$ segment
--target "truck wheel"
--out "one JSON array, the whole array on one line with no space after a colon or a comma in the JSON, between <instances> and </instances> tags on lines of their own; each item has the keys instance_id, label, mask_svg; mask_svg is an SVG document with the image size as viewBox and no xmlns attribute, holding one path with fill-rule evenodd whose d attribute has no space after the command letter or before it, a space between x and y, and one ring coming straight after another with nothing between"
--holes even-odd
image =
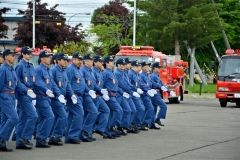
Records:
<instances>
[{"instance_id":1,"label":"truck wheel","mask_svg":"<svg viewBox=\"0 0 240 160\"><path fill-rule=\"evenodd\" d=\"M179 97L169 98L169 103L172 104L179 104L181 99L180 95Z\"/></svg>"},{"instance_id":2,"label":"truck wheel","mask_svg":"<svg viewBox=\"0 0 240 160\"><path fill-rule=\"evenodd\" d=\"M180 88L180 101L183 101L184 97L183 94L183 90L184 89Z\"/></svg>"},{"instance_id":3,"label":"truck wheel","mask_svg":"<svg viewBox=\"0 0 240 160\"><path fill-rule=\"evenodd\" d=\"M240 109L240 101L236 102L237 107L239 107Z\"/></svg>"},{"instance_id":4,"label":"truck wheel","mask_svg":"<svg viewBox=\"0 0 240 160\"><path fill-rule=\"evenodd\" d=\"M227 101L221 100L220 101L220 106L222 107L226 107L227 105Z\"/></svg>"}]
</instances>

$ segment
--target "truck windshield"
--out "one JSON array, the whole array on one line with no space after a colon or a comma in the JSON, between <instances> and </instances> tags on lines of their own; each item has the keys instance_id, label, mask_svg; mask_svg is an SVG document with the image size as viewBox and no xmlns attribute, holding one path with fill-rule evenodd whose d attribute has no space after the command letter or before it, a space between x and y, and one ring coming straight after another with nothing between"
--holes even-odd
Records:
<instances>
[{"instance_id":1,"label":"truck windshield","mask_svg":"<svg viewBox=\"0 0 240 160\"><path fill-rule=\"evenodd\" d=\"M218 72L218 76L220 76L224 77L232 75L235 76L239 77L240 75L240 56L236 57L238 56L234 56L229 57L223 57L220 63Z\"/></svg>"},{"instance_id":2,"label":"truck windshield","mask_svg":"<svg viewBox=\"0 0 240 160\"><path fill-rule=\"evenodd\" d=\"M150 63L154 62L153 61L153 58L148 56L118 56L118 54L115 58L115 61L120 58L127 58L127 57L131 60L137 60L139 62L143 62L144 61Z\"/></svg>"}]
</instances>

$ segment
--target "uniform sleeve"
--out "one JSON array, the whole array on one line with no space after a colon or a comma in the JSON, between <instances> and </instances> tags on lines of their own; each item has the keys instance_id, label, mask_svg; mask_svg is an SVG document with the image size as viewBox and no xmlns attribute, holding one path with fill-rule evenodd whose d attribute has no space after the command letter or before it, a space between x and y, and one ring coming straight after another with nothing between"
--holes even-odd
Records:
<instances>
[{"instance_id":1,"label":"uniform sleeve","mask_svg":"<svg viewBox=\"0 0 240 160\"><path fill-rule=\"evenodd\" d=\"M163 85L159 78L155 75L152 74L151 77L152 88L156 89L160 89Z\"/></svg>"},{"instance_id":2,"label":"uniform sleeve","mask_svg":"<svg viewBox=\"0 0 240 160\"><path fill-rule=\"evenodd\" d=\"M132 91L130 86L127 81L125 77L124 79L124 76L116 72L114 73L118 81L118 84L119 88L120 88L124 91L122 92L127 92L127 93L132 95L133 91Z\"/></svg>"},{"instance_id":3,"label":"uniform sleeve","mask_svg":"<svg viewBox=\"0 0 240 160\"><path fill-rule=\"evenodd\" d=\"M71 86L70 82L68 80L66 88L66 95L67 97L71 97L74 93Z\"/></svg>"},{"instance_id":4,"label":"uniform sleeve","mask_svg":"<svg viewBox=\"0 0 240 160\"><path fill-rule=\"evenodd\" d=\"M80 70L82 73L83 77L85 81L85 85L86 83L85 88L85 93L86 93L90 92L88 91L91 90L88 84L86 77L86 72L82 67Z\"/></svg>"},{"instance_id":5,"label":"uniform sleeve","mask_svg":"<svg viewBox=\"0 0 240 160\"><path fill-rule=\"evenodd\" d=\"M23 81L21 81L22 79L20 78L24 76L22 76L23 68L21 65L17 65L15 69L18 80L17 86L16 87L16 91L20 93L27 93L28 88L27 88L25 84L21 82Z\"/></svg>"},{"instance_id":6,"label":"uniform sleeve","mask_svg":"<svg viewBox=\"0 0 240 160\"><path fill-rule=\"evenodd\" d=\"M4 86L5 77L6 77L5 71L1 66L0 69L0 77L1 75L0 84L0 91L2 91Z\"/></svg>"},{"instance_id":7,"label":"uniform sleeve","mask_svg":"<svg viewBox=\"0 0 240 160\"><path fill-rule=\"evenodd\" d=\"M41 91L45 93L47 93L45 92L49 89L46 87L46 85L42 78L42 73L41 69L37 68L39 69L36 69L36 82L34 84L37 90Z\"/></svg>"},{"instance_id":8,"label":"uniform sleeve","mask_svg":"<svg viewBox=\"0 0 240 160\"><path fill-rule=\"evenodd\" d=\"M52 86L52 90L55 96L55 97L59 97L61 94L61 93L55 81L54 82L53 74L51 73L50 74L51 78L50 76ZM50 73L51 71L52 70L49 71Z\"/></svg>"},{"instance_id":9,"label":"uniform sleeve","mask_svg":"<svg viewBox=\"0 0 240 160\"><path fill-rule=\"evenodd\" d=\"M141 74L140 77L140 88L145 92L147 92L150 88L148 84L147 83L147 77L145 77L145 76Z\"/></svg>"}]
</instances>

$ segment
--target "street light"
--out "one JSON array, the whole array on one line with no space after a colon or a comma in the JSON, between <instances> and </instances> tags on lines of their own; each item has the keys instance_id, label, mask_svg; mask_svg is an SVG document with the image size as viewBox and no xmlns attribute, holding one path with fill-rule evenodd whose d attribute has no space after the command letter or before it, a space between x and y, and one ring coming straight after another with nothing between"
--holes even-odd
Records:
<instances>
[{"instance_id":1,"label":"street light","mask_svg":"<svg viewBox=\"0 0 240 160\"><path fill-rule=\"evenodd\" d=\"M32 0L33 6L33 16L32 29L32 48L35 48L35 0Z\"/></svg>"},{"instance_id":2,"label":"street light","mask_svg":"<svg viewBox=\"0 0 240 160\"><path fill-rule=\"evenodd\" d=\"M91 13L76 13L74 14L68 18L67 22L68 26L70 21L74 16L79 15L91 15Z\"/></svg>"},{"instance_id":3,"label":"street light","mask_svg":"<svg viewBox=\"0 0 240 160\"><path fill-rule=\"evenodd\" d=\"M133 46L136 46L136 0L134 0L134 15L133 28Z\"/></svg>"}]
</instances>

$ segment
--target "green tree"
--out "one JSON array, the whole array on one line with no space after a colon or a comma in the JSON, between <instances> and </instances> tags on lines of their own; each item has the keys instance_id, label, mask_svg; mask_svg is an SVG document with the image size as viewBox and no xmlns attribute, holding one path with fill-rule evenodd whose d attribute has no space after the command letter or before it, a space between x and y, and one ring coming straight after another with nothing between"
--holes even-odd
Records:
<instances>
[{"instance_id":1,"label":"green tree","mask_svg":"<svg viewBox=\"0 0 240 160\"><path fill-rule=\"evenodd\" d=\"M76 27L71 27L65 24L66 20L64 16L65 14L57 10L58 5L57 4L52 7L49 8L47 3L41 3L41 0L36 0L36 22L38 22L36 25L36 47L49 46L47 47L52 48L56 45L59 45L64 43L66 41L75 41L73 42L81 41L83 40L85 35L83 32L79 32L79 27L81 26L80 24L75 26ZM25 21L19 23L17 29L16 27L17 32L14 39L19 40L19 45L21 46L26 45L31 46L32 44L32 12L33 4L31 0L29 3L28 1L28 8L25 10L19 10L19 15L23 15Z\"/></svg>"},{"instance_id":2,"label":"green tree","mask_svg":"<svg viewBox=\"0 0 240 160\"><path fill-rule=\"evenodd\" d=\"M122 2L118 1L120 0L114 0L116 1L111 1L107 4L95 10L91 21L92 21L93 25L90 32L95 33L98 37L98 39L93 48L94 52L98 53L109 54L115 54L118 52L120 45L127 45L131 44L132 31L131 30L130 19L131 15L126 7L123 6Z\"/></svg>"},{"instance_id":3,"label":"green tree","mask_svg":"<svg viewBox=\"0 0 240 160\"><path fill-rule=\"evenodd\" d=\"M4 20L2 16L2 14L4 14L11 9L7 8L3 7L5 8L0 8L0 38L7 38L6 33L7 29L8 31L8 26L4 24Z\"/></svg>"},{"instance_id":4,"label":"green tree","mask_svg":"<svg viewBox=\"0 0 240 160\"><path fill-rule=\"evenodd\" d=\"M232 48L234 48L235 49L240 47L239 34L240 36L240 1L238 0L216 0L214 1L222 6L222 8L219 12L220 17L221 19L221 23L227 35ZM221 54L225 52L226 48L223 44L223 39L219 39L221 40L216 41L216 45L218 49L219 53L221 53Z\"/></svg>"},{"instance_id":5,"label":"green tree","mask_svg":"<svg viewBox=\"0 0 240 160\"><path fill-rule=\"evenodd\" d=\"M84 41L79 42L69 41L71 42L67 42L64 46L63 44L57 45L54 47L54 51L55 49L58 53L62 52L65 53L69 55L71 55L76 52L78 51L79 52L83 54L83 55L87 53L89 49L90 45L90 44Z\"/></svg>"}]
</instances>

